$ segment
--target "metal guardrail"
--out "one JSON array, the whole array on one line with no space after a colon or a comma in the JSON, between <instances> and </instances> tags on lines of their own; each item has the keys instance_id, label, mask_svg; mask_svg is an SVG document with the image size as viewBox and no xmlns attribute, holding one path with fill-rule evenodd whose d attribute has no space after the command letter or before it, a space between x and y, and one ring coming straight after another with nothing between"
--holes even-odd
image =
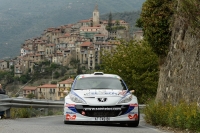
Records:
<instances>
[{"instance_id":1,"label":"metal guardrail","mask_svg":"<svg viewBox=\"0 0 200 133\"><path fill-rule=\"evenodd\" d=\"M64 106L64 101L60 101L44 100L33 99L19 98L9 98L5 96L0 95L0 111L6 111L6 116L10 117L10 109L11 107L22 108L63 108ZM139 107L141 109L145 108L147 106L142 104L140 104Z\"/></svg>"},{"instance_id":2,"label":"metal guardrail","mask_svg":"<svg viewBox=\"0 0 200 133\"><path fill-rule=\"evenodd\" d=\"M5 112L7 118L10 118L10 108L14 107L15 108L48 108L46 109L51 108L63 108L64 106L64 101L57 101L47 100L43 99L43 100L34 99L18 98L10 98L6 95L4 95L0 94L0 112Z\"/></svg>"},{"instance_id":3,"label":"metal guardrail","mask_svg":"<svg viewBox=\"0 0 200 133\"><path fill-rule=\"evenodd\" d=\"M5 111L7 107L8 108L14 107L21 108L27 108L31 107L36 108L63 108L64 104L64 101L60 101L44 100L31 99L17 98L3 98L5 99L0 99L0 111Z\"/></svg>"}]
</instances>

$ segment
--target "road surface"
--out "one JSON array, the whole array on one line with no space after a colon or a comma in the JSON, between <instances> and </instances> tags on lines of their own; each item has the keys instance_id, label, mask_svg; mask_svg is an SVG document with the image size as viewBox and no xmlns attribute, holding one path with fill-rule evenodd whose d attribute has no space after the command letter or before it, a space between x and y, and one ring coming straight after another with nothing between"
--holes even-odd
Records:
<instances>
[{"instance_id":1,"label":"road surface","mask_svg":"<svg viewBox=\"0 0 200 133\"><path fill-rule=\"evenodd\" d=\"M171 133L169 132L160 130L156 128L145 123L145 122L142 116L138 127L125 127L118 125L88 125L64 124L63 121L63 116L46 116L48 117L28 118L8 119L1 119L0 122L0 133Z\"/></svg>"}]
</instances>

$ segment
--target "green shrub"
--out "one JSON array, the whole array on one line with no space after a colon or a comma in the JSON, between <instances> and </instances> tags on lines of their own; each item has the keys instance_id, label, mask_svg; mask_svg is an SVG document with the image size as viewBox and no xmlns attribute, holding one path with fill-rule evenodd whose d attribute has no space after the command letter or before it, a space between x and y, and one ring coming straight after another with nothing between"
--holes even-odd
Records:
<instances>
[{"instance_id":1,"label":"green shrub","mask_svg":"<svg viewBox=\"0 0 200 133\"><path fill-rule=\"evenodd\" d=\"M11 118L30 118L32 116L33 112L34 109L32 108L11 108Z\"/></svg>"},{"instance_id":2,"label":"green shrub","mask_svg":"<svg viewBox=\"0 0 200 133\"><path fill-rule=\"evenodd\" d=\"M192 131L200 131L200 126L199 128L200 122L200 110L196 103L188 104L185 102L181 102L177 105L176 106L169 103L164 104L160 102L150 101L144 110L145 118L146 122L150 123L154 125L169 126L175 128L184 129L188 129Z\"/></svg>"}]
</instances>

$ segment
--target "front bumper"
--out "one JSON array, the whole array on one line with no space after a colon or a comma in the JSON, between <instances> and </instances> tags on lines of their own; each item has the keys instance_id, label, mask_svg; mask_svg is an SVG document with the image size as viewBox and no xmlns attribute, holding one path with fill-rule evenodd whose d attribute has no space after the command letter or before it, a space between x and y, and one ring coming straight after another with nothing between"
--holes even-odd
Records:
<instances>
[{"instance_id":1,"label":"front bumper","mask_svg":"<svg viewBox=\"0 0 200 133\"><path fill-rule=\"evenodd\" d=\"M113 106L94 106L82 105L66 104L64 108L64 121L75 122L104 122L109 123L120 122L131 122L138 121L139 117L139 111L138 104L119 105Z\"/></svg>"}]
</instances>

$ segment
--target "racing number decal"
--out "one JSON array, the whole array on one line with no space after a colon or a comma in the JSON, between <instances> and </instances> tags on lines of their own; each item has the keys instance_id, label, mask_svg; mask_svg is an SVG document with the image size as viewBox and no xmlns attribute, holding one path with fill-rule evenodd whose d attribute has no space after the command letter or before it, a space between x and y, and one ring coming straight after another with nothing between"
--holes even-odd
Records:
<instances>
[{"instance_id":1,"label":"racing number decal","mask_svg":"<svg viewBox=\"0 0 200 133\"><path fill-rule=\"evenodd\" d=\"M128 117L130 119L138 119L138 115L136 114L133 115L129 114Z\"/></svg>"},{"instance_id":2,"label":"racing number decal","mask_svg":"<svg viewBox=\"0 0 200 133\"><path fill-rule=\"evenodd\" d=\"M76 115L71 115L67 114L66 116L66 120L75 120L76 119Z\"/></svg>"}]
</instances>

